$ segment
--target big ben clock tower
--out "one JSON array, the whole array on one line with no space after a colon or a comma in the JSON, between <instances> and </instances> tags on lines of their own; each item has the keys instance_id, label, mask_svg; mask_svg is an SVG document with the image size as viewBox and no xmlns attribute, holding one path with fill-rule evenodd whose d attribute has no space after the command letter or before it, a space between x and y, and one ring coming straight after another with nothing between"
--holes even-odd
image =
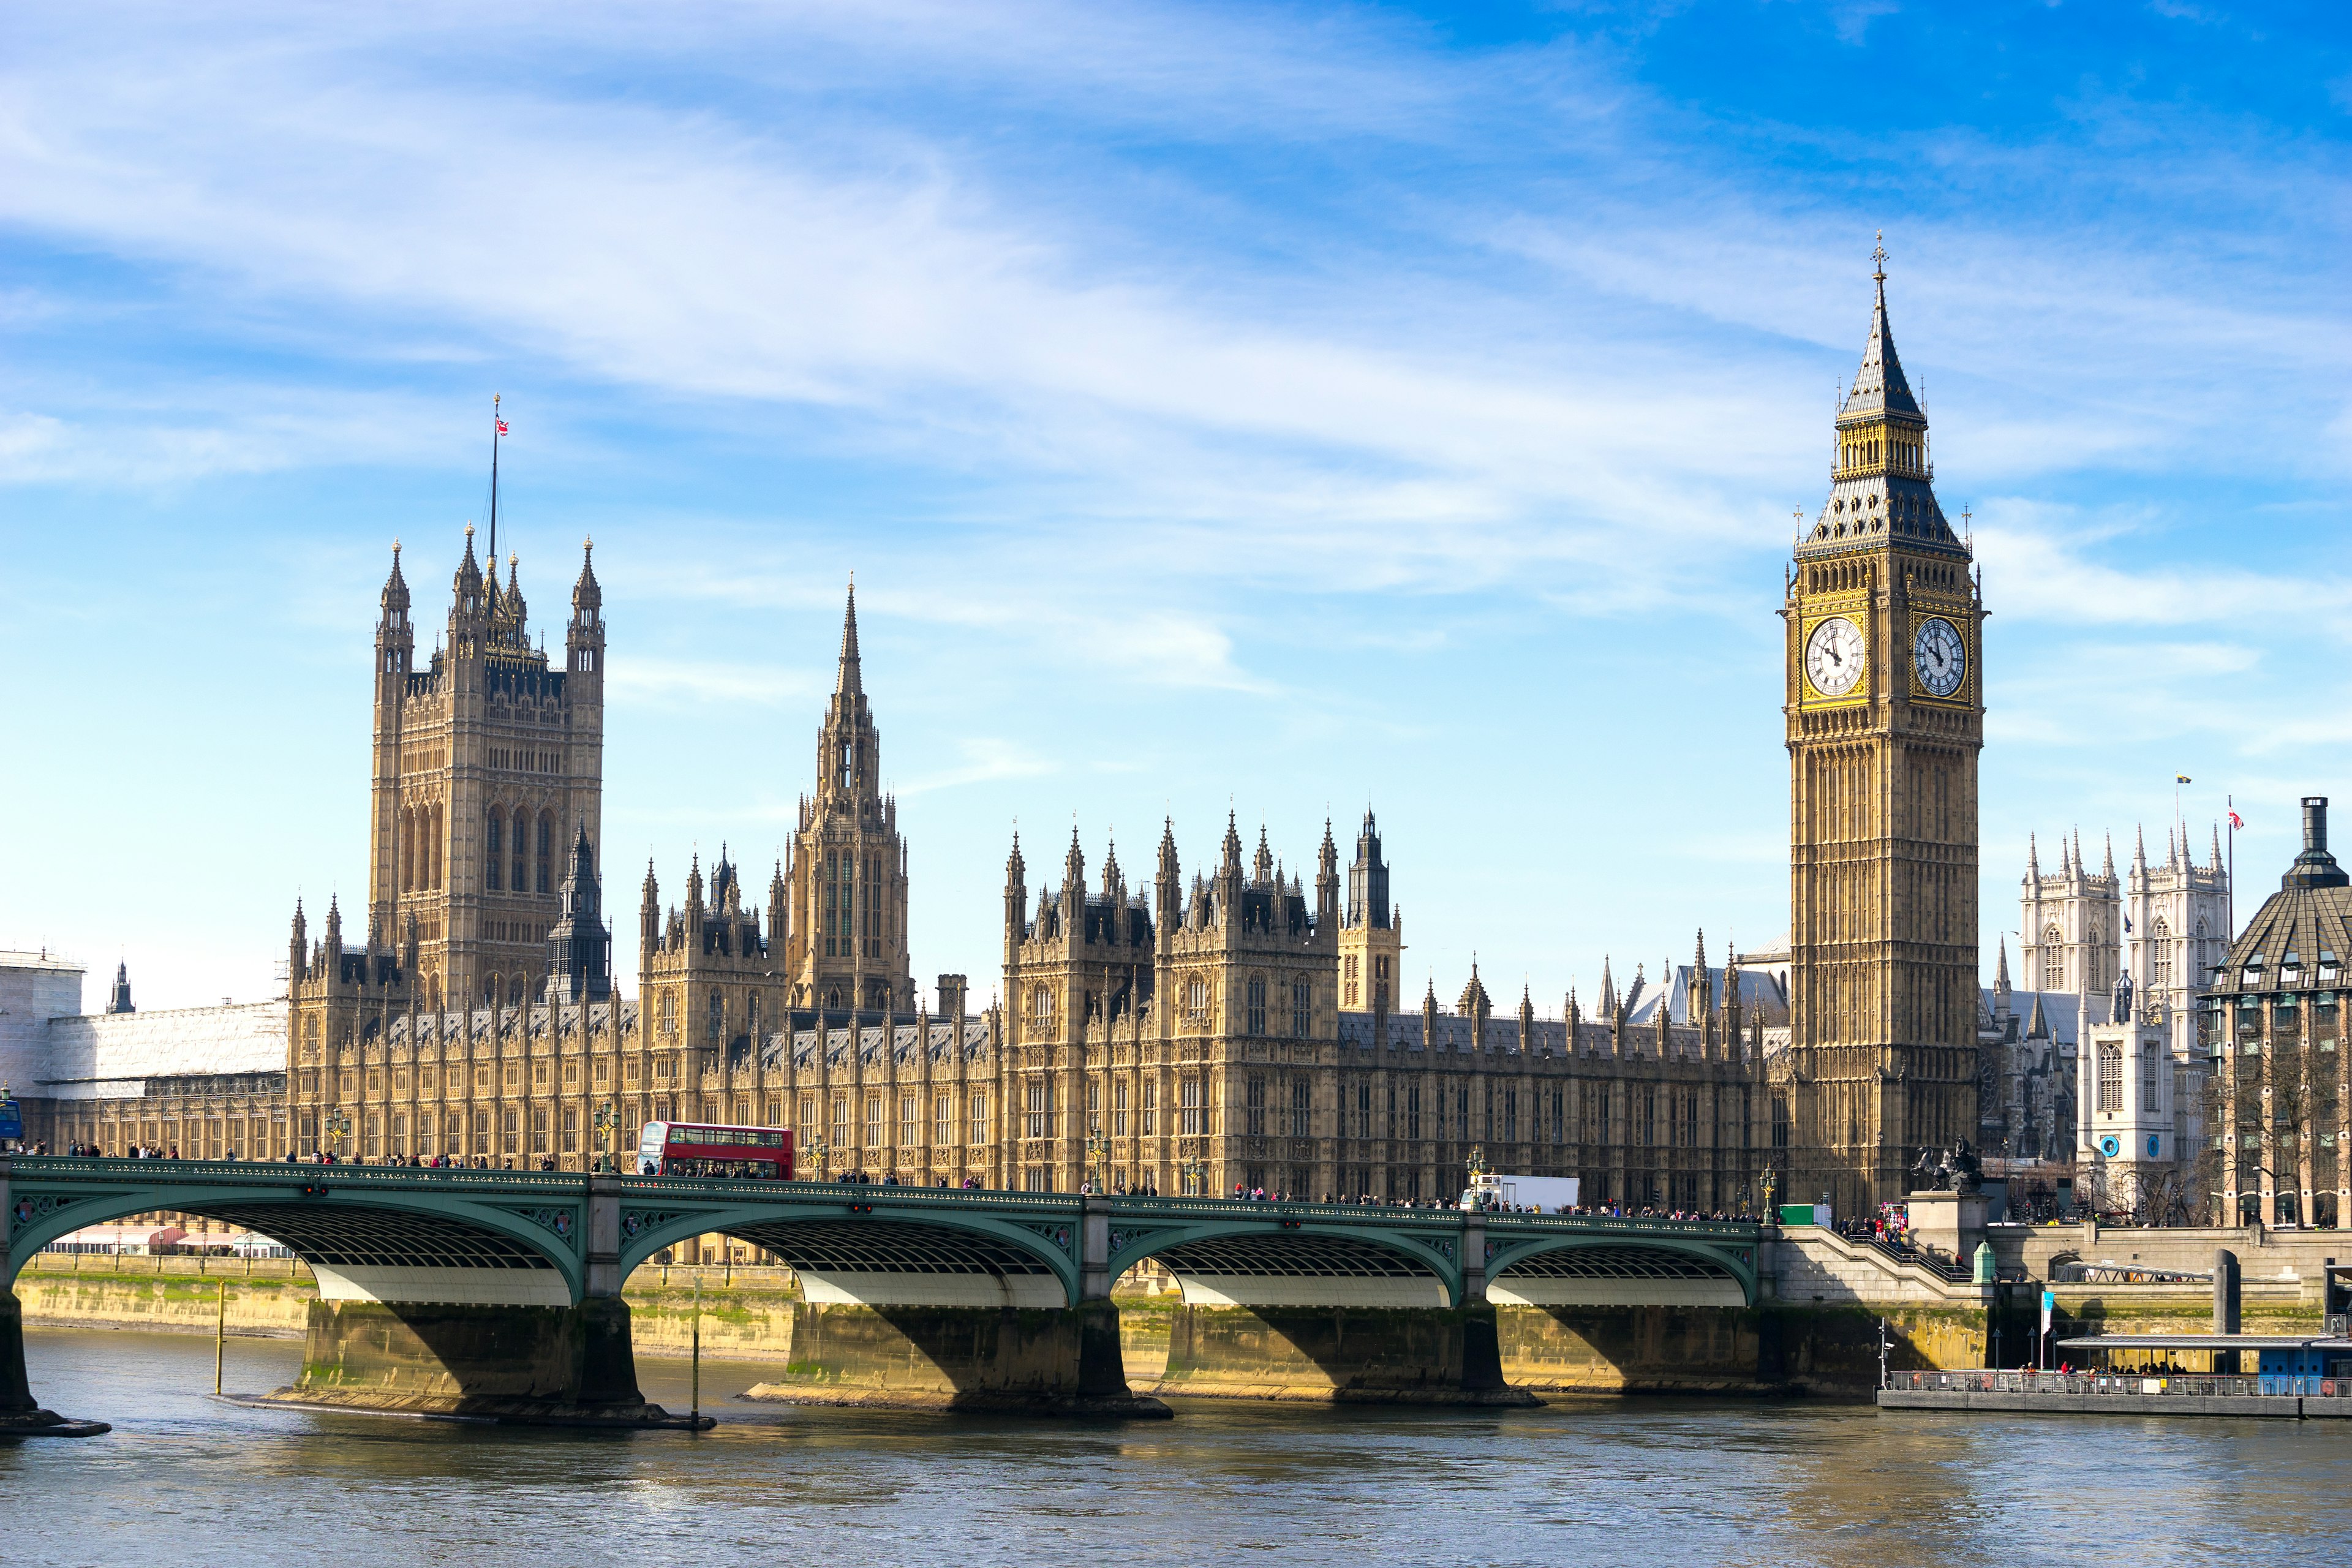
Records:
<instances>
[{"instance_id":1,"label":"big ben clock tower","mask_svg":"<svg viewBox=\"0 0 2352 1568\"><path fill-rule=\"evenodd\" d=\"M1791 771L1791 1037L1781 1090L1790 1099L1789 1199L1809 1202L1827 1193L1842 1216L1901 1195L1921 1148L1947 1148L1977 1128L1978 890L1978 754L1982 745L1981 596L1967 543L1951 530L1934 495L1926 417L1907 384L1888 328L1883 249L1877 252L1875 306L1862 363L1836 419L1832 493L1815 522L1798 542L1786 596L1786 723Z\"/></svg>"}]
</instances>

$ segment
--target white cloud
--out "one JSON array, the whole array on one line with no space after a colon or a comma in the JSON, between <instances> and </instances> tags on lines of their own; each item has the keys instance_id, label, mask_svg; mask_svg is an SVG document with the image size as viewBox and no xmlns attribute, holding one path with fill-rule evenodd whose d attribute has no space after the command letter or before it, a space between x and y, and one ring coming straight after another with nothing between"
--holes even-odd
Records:
<instances>
[{"instance_id":1,"label":"white cloud","mask_svg":"<svg viewBox=\"0 0 2352 1568\"><path fill-rule=\"evenodd\" d=\"M1983 564L1989 595L1997 596L2003 616L2082 626L2184 626L2214 624L2262 625L2284 619L2322 625L2347 591L2343 578L2320 572L2289 574L2194 563L2149 565L2123 524L2105 521L2073 529L2082 544L2063 536L2052 523L2070 516L2066 510L2007 498L1988 503L1978 525L1975 535L1977 557Z\"/></svg>"}]
</instances>

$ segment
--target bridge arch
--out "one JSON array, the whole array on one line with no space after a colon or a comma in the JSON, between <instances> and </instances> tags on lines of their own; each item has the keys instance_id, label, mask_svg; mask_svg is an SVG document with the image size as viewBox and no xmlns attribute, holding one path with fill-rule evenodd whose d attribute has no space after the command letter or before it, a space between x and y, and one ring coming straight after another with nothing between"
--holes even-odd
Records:
<instances>
[{"instance_id":1,"label":"bridge arch","mask_svg":"<svg viewBox=\"0 0 2352 1568\"><path fill-rule=\"evenodd\" d=\"M1108 1273L1115 1280L1138 1263L1153 1259L1177 1277L1189 1305L1448 1307L1460 1303L1462 1286L1455 1238L1277 1213L1257 1215L1186 1218L1165 1222L1112 1222Z\"/></svg>"},{"instance_id":2,"label":"bridge arch","mask_svg":"<svg viewBox=\"0 0 2352 1568\"><path fill-rule=\"evenodd\" d=\"M1694 1237L1602 1233L1489 1239L1486 1269L1487 1299L1497 1303L1543 1306L1621 1305L1754 1306L1759 1294L1754 1244L1744 1239L1710 1240Z\"/></svg>"},{"instance_id":3,"label":"bridge arch","mask_svg":"<svg viewBox=\"0 0 2352 1568\"><path fill-rule=\"evenodd\" d=\"M8 1184L6 1288L33 1254L72 1231L158 1209L220 1220L264 1234L283 1244L313 1270L321 1300L571 1306L583 1299L582 1206L577 1194L534 1194L504 1181L495 1192L467 1191L459 1171L443 1191L436 1182L353 1180L374 1169L226 1163L71 1160L62 1181L44 1182L46 1172L19 1157ZM402 1170L401 1178L437 1177L440 1173Z\"/></svg>"},{"instance_id":4,"label":"bridge arch","mask_svg":"<svg viewBox=\"0 0 2352 1568\"><path fill-rule=\"evenodd\" d=\"M792 1184L802 1194L788 1200L683 1204L674 1199L674 1180L663 1179L661 1190L627 1193L622 1211L620 1258L622 1277L657 1253L703 1233L720 1233L747 1242L778 1256L799 1275L806 1300L814 1304L1063 1308L1080 1300L1080 1216L1075 1203L1066 1217L1019 1218L982 1211L968 1202L916 1207L867 1199L868 1187ZM898 1200L905 1189L882 1189L890 1200Z\"/></svg>"}]
</instances>

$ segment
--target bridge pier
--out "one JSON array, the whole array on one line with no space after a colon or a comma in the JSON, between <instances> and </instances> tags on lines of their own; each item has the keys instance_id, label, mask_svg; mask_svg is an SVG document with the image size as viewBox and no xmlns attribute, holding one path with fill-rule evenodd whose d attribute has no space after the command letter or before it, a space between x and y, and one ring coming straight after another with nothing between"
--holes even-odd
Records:
<instances>
[{"instance_id":1,"label":"bridge pier","mask_svg":"<svg viewBox=\"0 0 2352 1568\"><path fill-rule=\"evenodd\" d=\"M438 1288L468 1300L328 1298L331 1268L321 1271L321 1298L310 1305L302 1370L295 1384L249 1403L493 1420L510 1424L638 1427L709 1426L646 1402L636 1382L628 1306L622 1297L619 1250L620 1183L612 1176L591 1176L585 1207L584 1300L549 1302L545 1271L420 1271L484 1275ZM482 1300L504 1284L512 1300Z\"/></svg>"},{"instance_id":2,"label":"bridge pier","mask_svg":"<svg viewBox=\"0 0 2352 1568\"><path fill-rule=\"evenodd\" d=\"M19 1214L10 1189L12 1161L0 1154L0 1279L11 1287L0 1299L0 1437L33 1436L87 1436L110 1431L109 1423L70 1419L41 1407L31 1393L24 1352L22 1305L13 1289L16 1264L9 1249L13 1234L30 1215Z\"/></svg>"},{"instance_id":3,"label":"bridge pier","mask_svg":"<svg viewBox=\"0 0 2352 1568\"><path fill-rule=\"evenodd\" d=\"M855 1276L803 1274L803 1288L815 1299L794 1305L786 1373L743 1393L744 1400L925 1409L979 1410L1050 1415L1165 1418L1172 1413L1162 1400L1133 1393L1125 1372L1118 1311L1110 1298L1109 1201L1086 1199L1077 1226L1079 1301L1068 1305L1063 1286L1050 1277L863 1273Z\"/></svg>"}]
</instances>

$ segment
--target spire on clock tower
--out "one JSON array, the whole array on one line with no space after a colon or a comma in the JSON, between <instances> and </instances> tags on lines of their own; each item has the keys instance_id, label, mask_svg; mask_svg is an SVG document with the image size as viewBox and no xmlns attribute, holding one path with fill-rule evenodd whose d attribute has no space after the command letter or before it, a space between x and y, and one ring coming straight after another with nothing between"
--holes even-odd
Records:
<instances>
[{"instance_id":1,"label":"spire on clock tower","mask_svg":"<svg viewBox=\"0 0 2352 1568\"><path fill-rule=\"evenodd\" d=\"M1800 539L1799 559L1852 549L1858 544L1913 542L1966 555L1965 546L1950 528L1935 498L1927 416L1909 386L1891 334L1885 289L1884 246L1874 250L1874 301L1870 329L1852 387L1842 401L1833 428L1832 491L1811 528Z\"/></svg>"}]
</instances>

